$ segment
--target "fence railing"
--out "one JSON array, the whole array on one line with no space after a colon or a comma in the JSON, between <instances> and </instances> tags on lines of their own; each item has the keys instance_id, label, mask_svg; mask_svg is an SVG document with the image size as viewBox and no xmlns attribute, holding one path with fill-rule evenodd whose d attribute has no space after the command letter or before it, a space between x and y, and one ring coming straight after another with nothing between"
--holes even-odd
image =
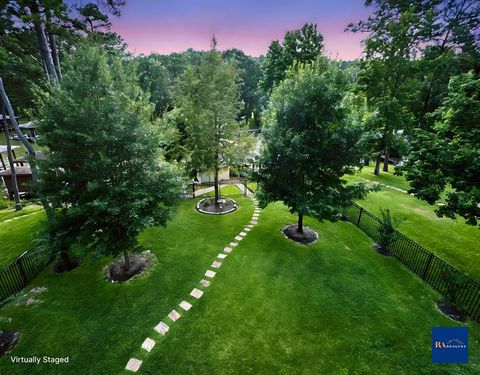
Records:
<instances>
[{"instance_id":1,"label":"fence railing","mask_svg":"<svg viewBox=\"0 0 480 375\"><path fill-rule=\"evenodd\" d=\"M418 275L434 288L444 295L447 295L450 291L449 280L444 276L452 272L459 272L458 270L398 231L395 231L395 235L389 247L389 253L406 265L409 269ZM466 276L461 284L456 286L454 293L454 298L457 304L457 307L465 311L473 320L480 321L480 283ZM381 224L381 220L359 205L355 204L344 210L344 214L350 221L361 229L368 235L375 240L379 240L379 227Z\"/></svg>"},{"instance_id":2,"label":"fence railing","mask_svg":"<svg viewBox=\"0 0 480 375\"><path fill-rule=\"evenodd\" d=\"M38 275L53 258L52 252L47 247L40 247L36 246L26 251L18 257L10 264L0 271L0 307L4 304L13 296L22 290L32 279Z\"/></svg>"}]
</instances>

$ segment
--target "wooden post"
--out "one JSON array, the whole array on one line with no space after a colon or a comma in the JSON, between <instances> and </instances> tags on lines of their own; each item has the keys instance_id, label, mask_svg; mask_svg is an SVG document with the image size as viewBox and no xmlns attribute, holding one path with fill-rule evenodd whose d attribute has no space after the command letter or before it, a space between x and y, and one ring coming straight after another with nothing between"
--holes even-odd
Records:
<instances>
[{"instance_id":1,"label":"wooden post","mask_svg":"<svg viewBox=\"0 0 480 375\"><path fill-rule=\"evenodd\" d=\"M360 207L360 210L357 222L357 227L360 227L360 223L362 214L364 209L362 208L364 207Z\"/></svg>"},{"instance_id":2,"label":"wooden post","mask_svg":"<svg viewBox=\"0 0 480 375\"><path fill-rule=\"evenodd\" d=\"M15 167L13 160L11 145L9 135L9 131L6 119L5 103L2 103L3 124L5 135L7 147L7 156L9 161L11 173L12 184L13 190L13 194L15 201L15 209L18 211L22 209L19 194L17 181Z\"/></svg>"}]
</instances>

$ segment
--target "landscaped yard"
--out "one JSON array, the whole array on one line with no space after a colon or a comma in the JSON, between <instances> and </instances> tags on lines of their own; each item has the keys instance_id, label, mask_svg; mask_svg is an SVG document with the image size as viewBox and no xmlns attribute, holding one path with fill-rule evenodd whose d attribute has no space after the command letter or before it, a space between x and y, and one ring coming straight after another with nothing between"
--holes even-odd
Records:
<instances>
[{"instance_id":1,"label":"landscaped yard","mask_svg":"<svg viewBox=\"0 0 480 375\"><path fill-rule=\"evenodd\" d=\"M216 257L250 220L254 206L250 199L237 194L233 196L241 208L229 215L202 215L194 209L195 200L184 200L174 221L165 228L149 228L139 236L141 243L156 255L156 263L148 272L124 284L112 284L105 281L102 269L111 259L85 260L79 269L67 274L52 274L48 268L28 287L45 286L49 289L38 298L43 302L28 306L16 306L14 301L0 310L0 315L14 319L4 327L20 330L22 336L11 356L69 356L69 364L57 365L11 364L9 355L0 359L0 374L122 374L128 358L135 357L144 360L139 374L233 373L238 374L282 373L341 374L351 373L382 374L477 374L480 370L479 324L470 323L470 361L468 365L435 365L431 363L431 328L437 326L460 326L436 311L434 300L439 297L432 289L394 259L381 256L372 250L372 241L357 228L347 222L321 223L306 217L306 224L319 232L319 241L309 246L294 244L280 233L281 227L296 220L282 204L272 204L262 211L258 223L227 257L209 287L204 289L197 284ZM170 331L163 337L152 329L162 320L171 325ZM157 342L150 354L139 348L146 336ZM165 317L174 307L183 315L175 324ZM188 295L195 286L206 292L198 301ZM190 311L184 312L177 305L185 299L194 305Z\"/></svg>"},{"instance_id":2,"label":"landscaped yard","mask_svg":"<svg viewBox=\"0 0 480 375\"><path fill-rule=\"evenodd\" d=\"M43 222L45 215L41 206L35 205L29 205L24 207L19 211L15 211L10 208L8 209L0 210L0 242L1 246L0 255L0 269L8 265L18 256L26 250L33 246L36 238L39 238L39 232L43 227Z\"/></svg>"},{"instance_id":3,"label":"landscaped yard","mask_svg":"<svg viewBox=\"0 0 480 375\"><path fill-rule=\"evenodd\" d=\"M385 187L382 191L370 193L364 200L357 202L362 206L377 216L381 218L380 209L389 208L394 216L404 220L397 229L449 263L460 269L464 269L469 275L480 282L480 253L478 244L480 244L480 231L476 227L465 224L465 220L461 218L454 220L445 217L440 219L434 212L439 206L429 204L406 193ZM350 181L360 181L359 177L365 179L379 182L404 189L408 189L408 183L403 177L383 172L378 176L374 176L371 167L354 176L347 176L346 179Z\"/></svg>"}]
</instances>

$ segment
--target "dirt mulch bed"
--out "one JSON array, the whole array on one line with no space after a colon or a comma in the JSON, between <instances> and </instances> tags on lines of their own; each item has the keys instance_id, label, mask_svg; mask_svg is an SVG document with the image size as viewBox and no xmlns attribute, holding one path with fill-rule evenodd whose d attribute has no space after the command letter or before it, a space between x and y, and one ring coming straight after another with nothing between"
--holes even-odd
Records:
<instances>
[{"instance_id":1,"label":"dirt mulch bed","mask_svg":"<svg viewBox=\"0 0 480 375\"><path fill-rule=\"evenodd\" d=\"M305 244L310 244L318 240L318 234L313 230L303 225L303 233L297 232L297 224L288 225L282 229L282 233L288 238L298 243Z\"/></svg>"},{"instance_id":2,"label":"dirt mulch bed","mask_svg":"<svg viewBox=\"0 0 480 375\"><path fill-rule=\"evenodd\" d=\"M436 303L437 308L445 315L454 320L457 321L465 323L468 319L468 315L454 305L450 303L445 300L438 300Z\"/></svg>"},{"instance_id":3,"label":"dirt mulch bed","mask_svg":"<svg viewBox=\"0 0 480 375\"><path fill-rule=\"evenodd\" d=\"M5 331L0 330L0 357L9 352L10 352L20 339L20 333L17 331L7 330L3 330Z\"/></svg>"},{"instance_id":4,"label":"dirt mulch bed","mask_svg":"<svg viewBox=\"0 0 480 375\"><path fill-rule=\"evenodd\" d=\"M212 197L202 199L198 202L196 207L199 212L207 214L225 214L230 213L234 211L238 208L237 203L233 200L229 198L222 197L216 205L215 203L215 199L216 198Z\"/></svg>"},{"instance_id":5,"label":"dirt mulch bed","mask_svg":"<svg viewBox=\"0 0 480 375\"><path fill-rule=\"evenodd\" d=\"M124 259L125 258L121 257L115 260L112 264L108 265L104 268L106 275L107 279L112 282L119 283L126 281L134 277L139 275L147 269L153 264L155 258L153 254L148 250L139 253L130 255L130 269L126 270L124 266Z\"/></svg>"},{"instance_id":6,"label":"dirt mulch bed","mask_svg":"<svg viewBox=\"0 0 480 375\"><path fill-rule=\"evenodd\" d=\"M81 261L80 258L72 258L68 261L65 261L65 260L61 258L53 265L53 271L56 273L62 273L69 272L79 267Z\"/></svg>"},{"instance_id":7,"label":"dirt mulch bed","mask_svg":"<svg viewBox=\"0 0 480 375\"><path fill-rule=\"evenodd\" d=\"M386 256L391 256L391 254L388 250L384 249L378 244L374 244L373 247L374 250L381 255Z\"/></svg>"}]
</instances>

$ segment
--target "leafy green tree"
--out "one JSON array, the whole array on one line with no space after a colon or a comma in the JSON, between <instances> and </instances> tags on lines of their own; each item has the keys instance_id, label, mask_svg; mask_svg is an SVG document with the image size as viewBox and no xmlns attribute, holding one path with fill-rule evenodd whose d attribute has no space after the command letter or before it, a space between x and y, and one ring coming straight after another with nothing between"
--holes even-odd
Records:
<instances>
[{"instance_id":1,"label":"leafy green tree","mask_svg":"<svg viewBox=\"0 0 480 375\"><path fill-rule=\"evenodd\" d=\"M211 50L203 55L200 65L188 67L178 83L175 103L185 120L189 146L191 151L191 158L193 169L214 169L215 195L216 203L219 198L219 186L218 173L221 165L231 165L237 162L242 161L252 144L252 139L243 132L241 124L237 120L237 116L242 105L239 97L240 91L237 68L230 62L223 60L220 52L216 51L216 42L213 38Z\"/></svg>"},{"instance_id":2,"label":"leafy green tree","mask_svg":"<svg viewBox=\"0 0 480 375\"><path fill-rule=\"evenodd\" d=\"M263 90L268 93L285 77L287 71L295 62L300 63L310 63L315 61L318 55L322 52L323 46L323 37L321 33L317 31L317 25L307 23L300 29L294 30L286 32L282 45L277 41L273 41L269 47L267 54L262 66L264 76L262 83Z\"/></svg>"},{"instance_id":3,"label":"leafy green tree","mask_svg":"<svg viewBox=\"0 0 480 375\"><path fill-rule=\"evenodd\" d=\"M51 85L47 92L40 92L37 101L38 109L39 131L42 135L40 144L48 150L46 160L41 163L41 195L49 201L54 210L55 218L50 222L51 244L65 253L72 241L77 241L88 249L102 255L115 255L123 253L126 271L130 267L129 252L135 248L137 234L147 226L165 224L171 216L180 196L181 181L173 167L161 159L158 127L151 122L153 108L136 81L135 74L130 65L125 65L118 56L108 54L99 47L90 47L81 43L66 64L63 78L59 85Z\"/></svg>"},{"instance_id":4,"label":"leafy green tree","mask_svg":"<svg viewBox=\"0 0 480 375\"><path fill-rule=\"evenodd\" d=\"M258 88L262 73L260 65L257 59L247 55L243 51L236 49L229 49L222 53L224 59L229 60L233 60L236 64L239 71L239 76L242 83L240 93L240 97L244 104L244 107L239 114L239 118L244 120L247 125L249 124L249 120L252 119L253 126L249 127L260 128L260 114L261 110L260 105L260 95L258 91Z\"/></svg>"},{"instance_id":5,"label":"leafy green tree","mask_svg":"<svg viewBox=\"0 0 480 375\"><path fill-rule=\"evenodd\" d=\"M264 143L256 178L260 184L258 194L262 207L273 201L282 201L294 212L298 214L298 231L303 232L303 215L310 215L319 219L335 220L341 209L351 204L352 199L363 197L367 191L363 184L346 184L342 176L353 173L362 156L361 141L361 127L355 126L349 119L348 112L344 105L344 97L348 84L347 78L337 65L324 58L319 58L315 65L299 66L291 70L285 79L273 90L268 109L262 134Z\"/></svg>"},{"instance_id":6,"label":"leafy green tree","mask_svg":"<svg viewBox=\"0 0 480 375\"><path fill-rule=\"evenodd\" d=\"M412 151L403 168L407 172L406 176L412 188L410 192L432 204L436 202L449 184L453 190L447 192L445 205L436 210L438 215L453 218L457 215L465 218L468 224L477 225L480 214L480 157L478 147L480 143L480 81L472 72L453 77L450 81L447 95L440 106L432 115L434 119L434 126L430 129L416 129L417 135L412 144Z\"/></svg>"}]
</instances>

